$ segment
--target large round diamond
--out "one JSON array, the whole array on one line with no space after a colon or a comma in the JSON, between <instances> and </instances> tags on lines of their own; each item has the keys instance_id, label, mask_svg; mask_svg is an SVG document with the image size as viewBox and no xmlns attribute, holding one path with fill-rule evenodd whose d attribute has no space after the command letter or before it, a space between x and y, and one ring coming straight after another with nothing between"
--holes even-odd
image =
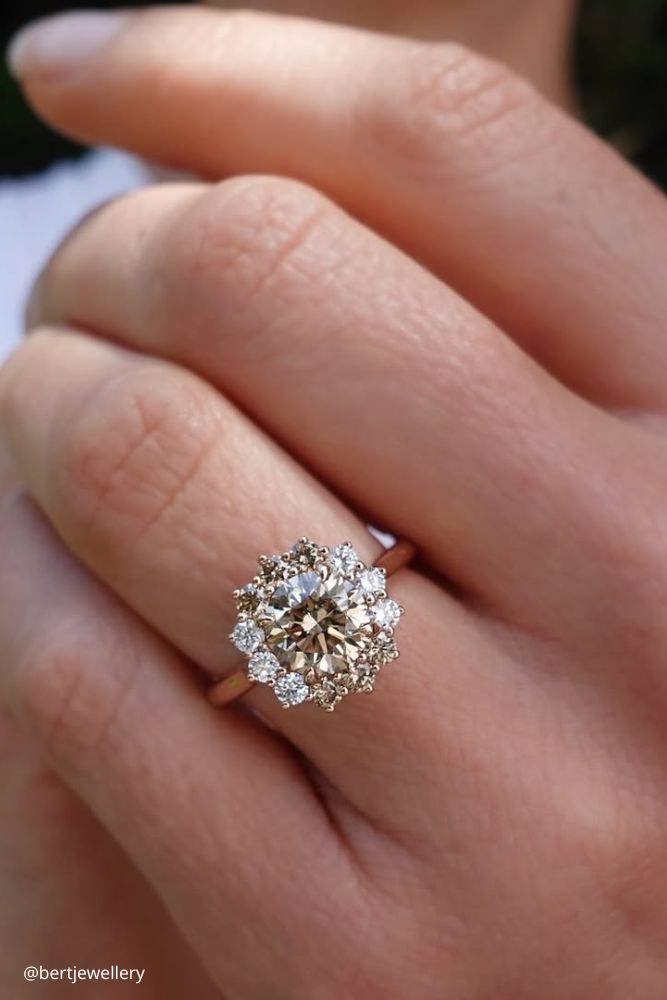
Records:
<instances>
[{"instance_id":1,"label":"large round diamond","mask_svg":"<svg viewBox=\"0 0 667 1000\"><path fill-rule=\"evenodd\" d=\"M347 671L368 647L370 632L369 610L353 582L334 572L325 577L313 570L289 577L274 590L267 603L266 616L262 621L267 645L286 668L304 673L312 669L320 676L324 676Z\"/></svg>"}]
</instances>

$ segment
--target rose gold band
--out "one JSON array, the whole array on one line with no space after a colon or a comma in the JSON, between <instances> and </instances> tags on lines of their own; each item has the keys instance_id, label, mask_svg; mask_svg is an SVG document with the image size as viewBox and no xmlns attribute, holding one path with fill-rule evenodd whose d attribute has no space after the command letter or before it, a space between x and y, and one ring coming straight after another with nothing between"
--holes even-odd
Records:
<instances>
[{"instance_id":1,"label":"rose gold band","mask_svg":"<svg viewBox=\"0 0 667 1000\"><path fill-rule=\"evenodd\" d=\"M387 549L374 561L373 565L377 567L385 569L387 578L391 577L399 570L411 562L415 556L416 552L416 548L413 543L405 539L401 539L388 549Z\"/></svg>"},{"instance_id":2,"label":"rose gold band","mask_svg":"<svg viewBox=\"0 0 667 1000\"><path fill-rule=\"evenodd\" d=\"M245 670L240 670L214 684L208 691L208 698L211 704L216 707L221 708L232 703L244 695L254 687L256 682L249 679Z\"/></svg>"},{"instance_id":3,"label":"rose gold band","mask_svg":"<svg viewBox=\"0 0 667 1000\"><path fill-rule=\"evenodd\" d=\"M249 679L245 670L241 669L228 677L221 680L212 685L208 692L208 699L213 706L220 708L227 706L243 696L255 687L255 682ZM393 546L382 553L375 561L373 565L385 569L388 578L405 566L413 559L416 553L416 548L411 542L401 539Z\"/></svg>"}]
</instances>

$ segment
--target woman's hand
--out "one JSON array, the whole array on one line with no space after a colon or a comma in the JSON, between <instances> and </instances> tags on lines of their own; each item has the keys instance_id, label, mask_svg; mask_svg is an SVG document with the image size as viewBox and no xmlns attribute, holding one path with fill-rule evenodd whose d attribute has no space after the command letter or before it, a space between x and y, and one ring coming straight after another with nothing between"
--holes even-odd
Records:
<instances>
[{"instance_id":1,"label":"woman's hand","mask_svg":"<svg viewBox=\"0 0 667 1000\"><path fill-rule=\"evenodd\" d=\"M667 215L663 198L600 143L499 68L449 46L422 46L291 21L199 11L158 12L127 18L90 63L44 72L28 39L22 57L27 90L41 111L76 134L118 144L210 176L270 170L292 175L325 190L353 214L299 181L262 177L156 187L103 209L70 236L41 279L31 310L33 334L0 376L0 425L20 478L60 537L47 539L15 506L5 510L0 578L0 644L4 695L57 770L97 815L150 882L222 991L242 998L441 997L505 1000L663 999L667 988L667 845L666 407L667 297L662 271ZM218 676L239 665L225 638L236 614L227 592L251 576L256 553L282 549L303 533L329 544L350 537L363 559L377 553L360 513L419 544L424 566L397 575L392 588L406 608L400 664L383 672L373 699L351 698L329 719L308 706L285 713L264 689L245 700L269 726L239 712L213 713L191 662Z\"/></svg>"},{"instance_id":2,"label":"woman's hand","mask_svg":"<svg viewBox=\"0 0 667 1000\"><path fill-rule=\"evenodd\" d=\"M121 968L143 970L142 995L157 1000L210 999L220 996L141 873L85 805L51 769L33 738L18 724L8 706L0 705L0 756L3 762L0 786L0 880L2 884L0 931L3 943L0 977L4 993L14 998L35 996L35 984L23 981L22 970L32 964L51 970L77 966L81 969L104 969L116 964ZM51 571L42 578L46 586L65 587L81 610L95 608L88 580L62 552L59 566L48 562L55 543L50 529L19 493L0 450L0 513L3 571L20 594L27 587L26 600L35 615L30 624L30 640L39 641L41 609L50 599L47 591L39 592L40 568L46 564ZM73 981L39 983L42 995L68 997ZM85 997L109 996L110 984L84 983ZM83 587L76 598L77 580Z\"/></svg>"}]
</instances>

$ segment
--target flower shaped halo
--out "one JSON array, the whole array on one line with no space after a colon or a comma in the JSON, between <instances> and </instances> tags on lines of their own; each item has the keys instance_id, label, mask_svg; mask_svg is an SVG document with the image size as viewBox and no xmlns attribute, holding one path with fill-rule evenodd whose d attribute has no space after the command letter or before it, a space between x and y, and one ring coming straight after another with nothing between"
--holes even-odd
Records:
<instances>
[{"instance_id":1,"label":"flower shaped halo","mask_svg":"<svg viewBox=\"0 0 667 1000\"><path fill-rule=\"evenodd\" d=\"M382 666L399 657L393 633L405 610L386 594L386 572L382 567L363 564L348 541L328 548L303 537L286 554L260 557L258 573L250 583L233 593L240 617L229 638L237 649L248 657L247 671L249 680L272 688L277 699L286 709L310 701L330 713L347 694L372 692L377 674Z\"/></svg>"}]
</instances>

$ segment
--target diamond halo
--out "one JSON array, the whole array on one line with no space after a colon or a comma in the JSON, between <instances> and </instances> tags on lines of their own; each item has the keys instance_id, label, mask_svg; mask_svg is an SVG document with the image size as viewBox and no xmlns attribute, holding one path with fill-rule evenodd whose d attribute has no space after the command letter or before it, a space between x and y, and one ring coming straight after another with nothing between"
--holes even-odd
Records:
<instances>
[{"instance_id":1,"label":"diamond halo","mask_svg":"<svg viewBox=\"0 0 667 1000\"><path fill-rule=\"evenodd\" d=\"M304 537L282 556L261 556L257 575L249 584L233 593L240 617L229 638L239 651L249 658L248 680L271 687L278 700L286 709L310 701L330 713L347 694L372 692L377 674L382 666L399 657L393 633L405 610L387 596L385 569L362 563L349 541L330 547L319 545Z\"/></svg>"}]
</instances>

